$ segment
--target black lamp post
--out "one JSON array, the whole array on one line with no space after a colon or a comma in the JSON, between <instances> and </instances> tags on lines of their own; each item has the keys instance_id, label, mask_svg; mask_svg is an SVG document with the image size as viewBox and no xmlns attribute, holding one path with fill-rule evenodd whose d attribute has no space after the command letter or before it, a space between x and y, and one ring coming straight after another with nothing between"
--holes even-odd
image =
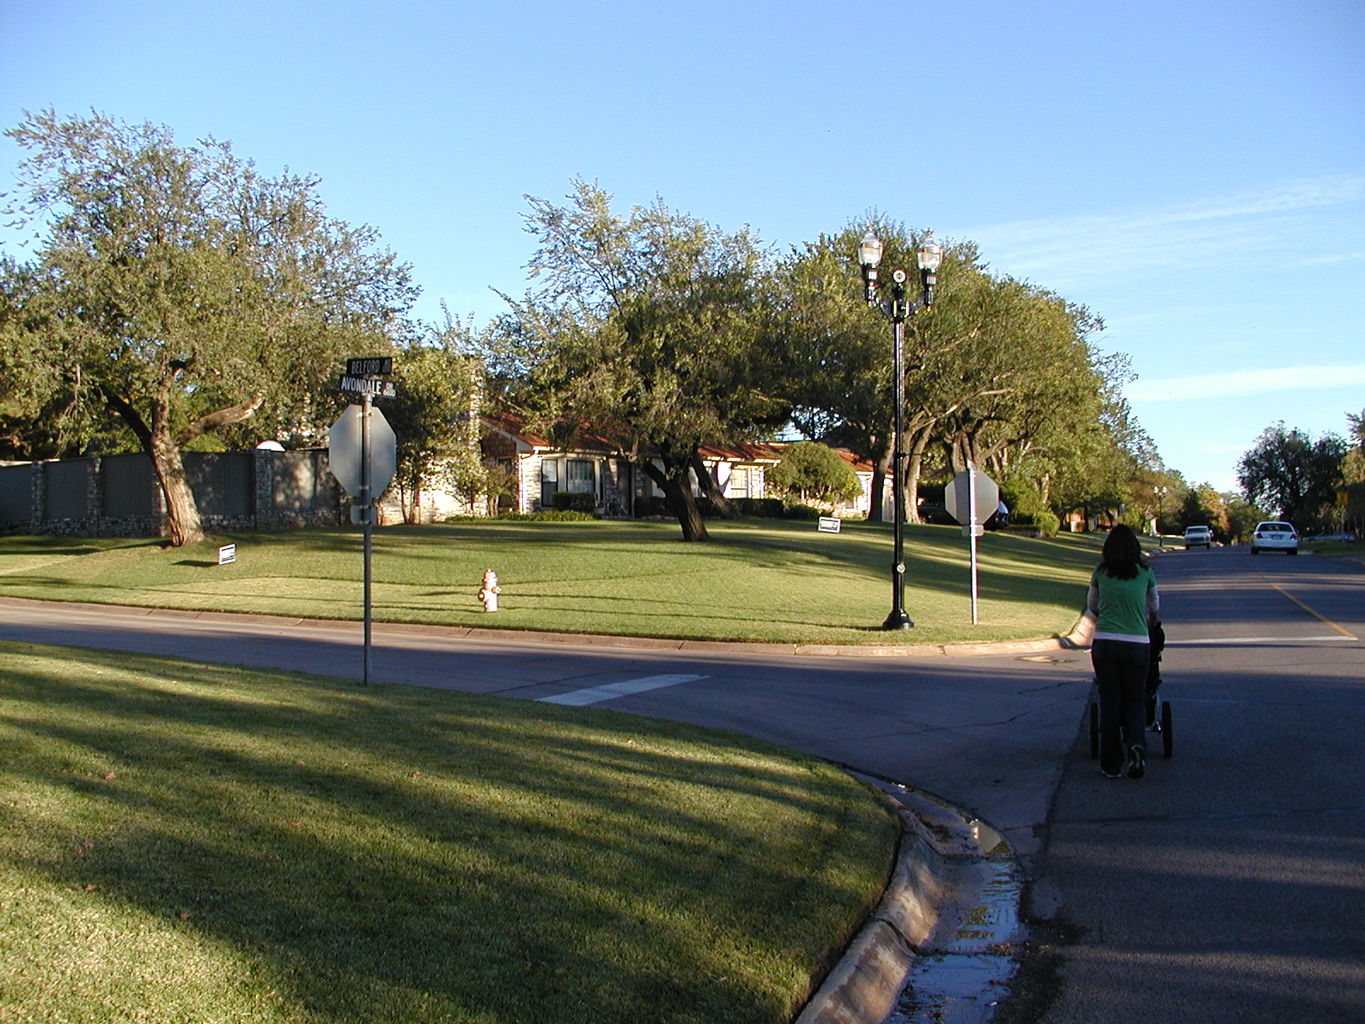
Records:
<instances>
[{"instance_id":1,"label":"black lamp post","mask_svg":"<svg viewBox=\"0 0 1365 1024\"><path fill-rule=\"evenodd\" d=\"M893 329L893 442L892 469L894 512L893 530L892 609L883 625L886 630L904 630L914 625L904 606L904 574L903 542L905 515L903 428L904 402L904 327L906 320L918 310L932 305L936 274L943 257L943 246L927 242L920 247L917 258L921 281L919 302L907 301L905 285L908 276L903 269L892 270L891 299L880 301L877 269L881 260L883 244L870 229L858 247L858 258L864 280L866 302L880 309L891 321Z\"/></svg>"}]
</instances>

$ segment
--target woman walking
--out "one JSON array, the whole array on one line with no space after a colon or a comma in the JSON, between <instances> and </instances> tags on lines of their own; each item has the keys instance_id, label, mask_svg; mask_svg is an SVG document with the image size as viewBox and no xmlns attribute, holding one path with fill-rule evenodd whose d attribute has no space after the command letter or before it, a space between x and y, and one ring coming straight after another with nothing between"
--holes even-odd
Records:
<instances>
[{"instance_id":1,"label":"woman walking","mask_svg":"<svg viewBox=\"0 0 1365 1024\"><path fill-rule=\"evenodd\" d=\"M1119 525L1112 529L1103 547L1100 565L1093 571L1087 597L1087 612L1096 620L1091 649L1099 696L1101 772L1108 778L1120 778L1126 754L1128 777L1139 780L1145 772L1146 683L1150 650L1149 627L1158 620L1159 600L1155 577L1143 557L1136 534L1129 526Z\"/></svg>"}]
</instances>

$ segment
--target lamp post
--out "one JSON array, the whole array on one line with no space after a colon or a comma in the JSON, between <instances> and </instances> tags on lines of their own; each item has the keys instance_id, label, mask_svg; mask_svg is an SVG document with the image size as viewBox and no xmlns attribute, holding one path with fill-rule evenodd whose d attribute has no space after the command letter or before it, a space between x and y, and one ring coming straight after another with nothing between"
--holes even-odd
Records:
<instances>
[{"instance_id":1,"label":"lamp post","mask_svg":"<svg viewBox=\"0 0 1365 1024\"><path fill-rule=\"evenodd\" d=\"M882 256L883 244L870 229L858 246L857 254L865 286L865 299L869 305L880 309L892 322L893 354L893 431L892 468L894 514L893 526L892 607L882 629L903 631L914 625L904 606L904 585L905 567L903 553L905 513L903 430L904 402L904 329L906 320L918 310L932 305L936 274L942 262L943 246L927 242L920 247L917 256L921 285L919 301L907 301L905 284L909 276L901 269L893 269L889 300L881 301L878 284L878 268Z\"/></svg>"},{"instance_id":2,"label":"lamp post","mask_svg":"<svg viewBox=\"0 0 1365 1024\"><path fill-rule=\"evenodd\" d=\"M1158 540L1159 547L1161 546L1160 541L1161 536L1160 525L1160 517L1164 509L1164 502L1168 489L1166 486L1155 486L1154 484L1153 488L1156 511L1153 522L1153 534Z\"/></svg>"}]
</instances>

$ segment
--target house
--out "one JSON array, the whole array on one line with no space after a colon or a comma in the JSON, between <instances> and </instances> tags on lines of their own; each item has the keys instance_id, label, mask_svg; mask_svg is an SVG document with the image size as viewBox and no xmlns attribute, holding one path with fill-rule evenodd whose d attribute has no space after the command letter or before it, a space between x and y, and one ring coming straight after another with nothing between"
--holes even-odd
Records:
<instances>
[{"instance_id":1,"label":"house","mask_svg":"<svg viewBox=\"0 0 1365 1024\"><path fill-rule=\"evenodd\" d=\"M481 447L485 461L504 467L513 479L513 492L499 503L502 509L527 513L552 507L556 492L589 496L594 509L607 516L635 516L638 499L663 497L650 478L610 441L589 431L578 431L571 441L559 443L531 429L516 415L501 414L482 417ZM730 446L705 446L699 453L724 495L731 498L764 496L764 470L781 459L771 446L757 444Z\"/></svg>"}]
</instances>

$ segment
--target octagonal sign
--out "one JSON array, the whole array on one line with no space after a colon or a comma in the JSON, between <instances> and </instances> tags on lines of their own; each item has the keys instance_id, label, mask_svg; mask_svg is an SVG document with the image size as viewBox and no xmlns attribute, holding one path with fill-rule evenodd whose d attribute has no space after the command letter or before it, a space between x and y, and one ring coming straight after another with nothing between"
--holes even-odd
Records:
<instances>
[{"instance_id":1,"label":"octagonal sign","mask_svg":"<svg viewBox=\"0 0 1365 1024\"><path fill-rule=\"evenodd\" d=\"M365 408L359 405L349 405L330 427L328 453L330 470L346 492L354 498L358 497L362 484L362 455ZM370 405L368 412L369 420L369 477L371 502L381 496L391 481L396 469L396 436L379 408Z\"/></svg>"}]
</instances>

